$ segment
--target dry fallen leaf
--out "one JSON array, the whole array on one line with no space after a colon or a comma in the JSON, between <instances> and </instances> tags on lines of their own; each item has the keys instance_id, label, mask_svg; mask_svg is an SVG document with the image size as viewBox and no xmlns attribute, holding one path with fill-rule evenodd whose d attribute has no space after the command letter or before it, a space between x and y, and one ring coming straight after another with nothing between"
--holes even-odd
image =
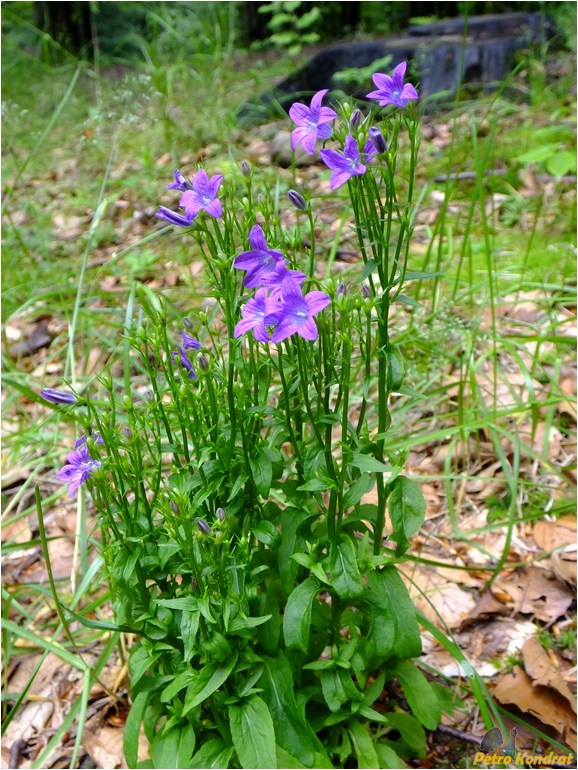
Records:
<instances>
[{"instance_id":1,"label":"dry fallen leaf","mask_svg":"<svg viewBox=\"0 0 578 770\"><path fill-rule=\"evenodd\" d=\"M574 750L576 746L576 715L565 699L558 692L547 687L533 686L532 680L524 670L516 666L511 673L501 678L493 692L494 696L500 703L514 705L523 712L538 718L544 724L552 727L563 736L563 740Z\"/></svg>"},{"instance_id":2,"label":"dry fallen leaf","mask_svg":"<svg viewBox=\"0 0 578 770\"><path fill-rule=\"evenodd\" d=\"M94 762L97 768L108 768L113 769L126 766L123 762L123 729L105 726L100 728L95 733L88 729L84 730L82 738L82 745Z\"/></svg>"},{"instance_id":3,"label":"dry fallen leaf","mask_svg":"<svg viewBox=\"0 0 578 770\"><path fill-rule=\"evenodd\" d=\"M404 564L399 567L407 578L407 586L412 600L417 608L433 623L439 628L448 627L453 629L459 627L463 619L468 616L475 606L475 599L472 594L462 589L456 584L448 582L447 577L439 574L436 569L417 564Z\"/></svg>"},{"instance_id":4,"label":"dry fallen leaf","mask_svg":"<svg viewBox=\"0 0 578 770\"><path fill-rule=\"evenodd\" d=\"M537 544L545 551L550 551L565 546L576 543L577 523L576 518L572 516L564 516L552 521L542 519L537 522L534 527L534 537Z\"/></svg>"},{"instance_id":5,"label":"dry fallen leaf","mask_svg":"<svg viewBox=\"0 0 578 770\"><path fill-rule=\"evenodd\" d=\"M559 693L567 700L574 712L577 711L576 701L575 697L564 680L560 672L554 665L550 657L540 643L537 637L534 636L526 641L522 650L525 670L528 675L533 679L533 687L540 686L549 687L555 690Z\"/></svg>"},{"instance_id":6,"label":"dry fallen leaf","mask_svg":"<svg viewBox=\"0 0 578 770\"><path fill-rule=\"evenodd\" d=\"M544 570L538 567L530 567L526 569L517 570L508 576L496 580L491 589L493 594L499 599L506 597L510 598L515 611L525 614L532 615L545 622L554 621L566 612L574 600L574 593L553 576L549 576Z\"/></svg>"}]
</instances>

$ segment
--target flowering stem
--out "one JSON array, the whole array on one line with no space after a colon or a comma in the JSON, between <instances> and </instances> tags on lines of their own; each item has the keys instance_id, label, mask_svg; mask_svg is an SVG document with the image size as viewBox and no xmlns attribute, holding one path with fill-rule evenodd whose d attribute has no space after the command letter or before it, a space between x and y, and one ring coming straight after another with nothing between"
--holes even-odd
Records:
<instances>
[{"instance_id":1,"label":"flowering stem","mask_svg":"<svg viewBox=\"0 0 578 770\"><path fill-rule=\"evenodd\" d=\"M304 287L304 291L307 291L310 286L315 270L315 228L313 216L310 206L307 209L307 214L309 222L310 232L309 262L307 273L308 279Z\"/></svg>"},{"instance_id":2,"label":"flowering stem","mask_svg":"<svg viewBox=\"0 0 578 770\"><path fill-rule=\"evenodd\" d=\"M278 346L278 351L279 371L285 402L285 409L286 423L291 443L294 449L299 467L303 468L303 459L301 453L300 445L297 441L295 435L291 422L291 413L292 413L290 397L286 379L283 366L283 356L281 346Z\"/></svg>"}]
</instances>

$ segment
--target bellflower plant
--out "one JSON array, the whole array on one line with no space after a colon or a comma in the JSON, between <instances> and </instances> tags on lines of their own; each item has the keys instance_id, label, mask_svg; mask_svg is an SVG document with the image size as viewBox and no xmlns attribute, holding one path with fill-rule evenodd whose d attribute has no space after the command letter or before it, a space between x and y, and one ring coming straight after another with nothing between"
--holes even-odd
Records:
<instances>
[{"instance_id":1,"label":"bellflower plant","mask_svg":"<svg viewBox=\"0 0 578 770\"><path fill-rule=\"evenodd\" d=\"M169 188L181 194L182 215L161 207L158 218L189 230L192 248L204 258L204 279L215 302L187 318L148 287L134 286L131 307L141 307L125 328L131 355L124 356L124 378L103 373L97 398L83 391L82 403L49 388L43 394L51 403L69 405L86 432L57 475L73 495L86 488L95 503L101 530L102 553L118 630L133 634L129 660L131 709L124 732L126 765L136 767L141 724L151 747L147 766L249 768L304 767L400 767L413 756L425 754L423 727L435 731L441 715L436 693L417 664L421 649L418 618L396 563L405 559L426 512L419 484L404 472L405 455L387 435L393 419L392 394L403 392L404 364L390 312L411 276L408 265L415 210L414 183L419 143L417 110L351 110L350 106L322 107L323 89L307 105L293 105L293 143L312 153L318 139L332 144L320 152L332 191L343 187L361 261L337 281L321 262L316 214L326 202L309 191L289 190L287 204L295 206L296 228L286 232L272 198L260 190L257 170L231 180L200 167L190 181L177 169ZM391 75L374 76L380 90L367 95L397 109L418 96L403 80L405 65ZM402 688L405 708L393 695Z\"/></svg>"}]
</instances>

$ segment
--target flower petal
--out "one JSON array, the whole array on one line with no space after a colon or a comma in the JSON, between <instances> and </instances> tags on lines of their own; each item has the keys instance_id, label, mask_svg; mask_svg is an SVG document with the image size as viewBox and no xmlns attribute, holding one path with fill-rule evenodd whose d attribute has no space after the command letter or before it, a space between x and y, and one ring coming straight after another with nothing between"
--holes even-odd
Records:
<instances>
[{"instance_id":1,"label":"flower petal","mask_svg":"<svg viewBox=\"0 0 578 770\"><path fill-rule=\"evenodd\" d=\"M317 326L313 318L310 318L297 329L297 332L300 336L309 341L313 341L317 339L318 335L318 331Z\"/></svg>"},{"instance_id":2,"label":"flower petal","mask_svg":"<svg viewBox=\"0 0 578 770\"><path fill-rule=\"evenodd\" d=\"M321 158L327 167L331 169L345 170L350 168L350 166L341 153L334 150L328 149L326 150L321 150L320 154Z\"/></svg>"},{"instance_id":3,"label":"flower petal","mask_svg":"<svg viewBox=\"0 0 578 770\"><path fill-rule=\"evenodd\" d=\"M311 132L303 137L302 142L302 148L307 154L312 155L315 153L315 148L317 136L317 132Z\"/></svg>"},{"instance_id":4,"label":"flower petal","mask_svg":"<svg viewBox=\"0 0 578 770\"><path fill-rule=\"evenodd\" d=\"M353 176L353 172L350 170L335 170L332 174L330 181L330 188L334 190L341 186L346 182Z\"/></svg>"},{"instance_id":5,"label":"flower petal","mask_svg":"<svg viewBox=\"0 0 578 770\"><path fill-rule=\"evenodd\" d=\"M265 238L263 231L260 225L256 224L251 230L248 239L250 244L253 250L258 251L266 251L268 247Z\"/></svg>"},{"instance_id":6,"label":"flower petal","mask_svg":"<svg viewBox=\"0 0 578 770\"><path fill-rule=\"evenodd\" d=\"M403 61L394 68L391 79L397 86L397 82L402 83L404 78L407 66L407 62Z\"/></svg>"},{"instance_id":7,"label":"flower petal","mask_svg":"<svg viewBox=\"0 0 578 770\"><path fill-rule=\"evenodd\" d=\"M279 322L274 331L271 339L273 343L278 343L293 335L298 329L294 322L288 317L284 317ZM265 320L267 324L267 317Z\"/></svg>"},{"instance_id":8,"label":"flower petal","mask_svg":"<svg viewBox=\"0 0 578 770\"><path fill-rule=\"evenodd\" d=\"M311 112L317 112L320 110L322 101L324 96L328 93L328 89L323 89L314 94L311 100L310 108Z\"/></svg>"},{"instance_id":9,"label":"flower petal","mask_svg":"<svg viewBox=\"0 0 578 770\"><path fill-rule=\"evenodd\" d=\"M329 296L325 292L317 291L311 291L304 298L311 316L323 310L331 301Z\"/></svg>"},{"instance_id":10,"label":"flower petal","mask_svg":"<svg viewBox=\"0 0 578 770\"><path fill-rule=\"evenodd\" d=\"M205 208L208 214L214 218L221 218L222 214L222 206L221 201L216 198L208 204Z\"/></svg>"},{"instance_id":11,"label":"flower petal","mask_svg":"<svg viewBox=\"0 0 578 770\"><path fill-rule=\"evenodd\" d=\"M221 184L223 180L223 175L218 174L211 177L208 183L208 190L212 197L216 197Z\"/></svg>"},{"instance_id":12,"label":"flower petal","mask_svg":"<svg viewBox=\"0 0 578 770\"><path fill-rule=\"evenodd\" d=\"M302 125L311 119L311 110L305 105L301 103L294 103L291 107L289 111L289 115L292 121L297 125Z\"/></svg>"}]
</instances>

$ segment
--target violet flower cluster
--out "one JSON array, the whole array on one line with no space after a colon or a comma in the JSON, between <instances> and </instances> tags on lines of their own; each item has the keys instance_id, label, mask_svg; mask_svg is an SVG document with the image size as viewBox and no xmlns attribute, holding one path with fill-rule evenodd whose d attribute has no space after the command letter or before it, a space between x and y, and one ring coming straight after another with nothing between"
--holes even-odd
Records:
<instances>
[{"instance_id":1,"label":"violet flower cluster","mask_svg":"<svg viewBox=\"0 0 578 770\"><path fill-rule=\"evenodd\" d=\"M330 297L323 291L302 292L302 285L308 279L304 273L290 268L281 251L268 247L261 225L255 224L248 237L250 249L238 255L233 264L234 268L245 272L243 286L256 291L241 308L241 317L234 329L235 339L251 331L256 341L279 343L296 334L309 341L317 340L318 330L315 318L330 302ZM199 169L190 181L176 169L173 181L166 188L182 192L179 204L183 214L161 206L155 216L178 227L189 227L202 211L214 219L222 218L223 206L217 195L224 177L219 174L209 177L204 169ZM330 189L336 189L355 176L363 176L373 156L387 152L387 145L379 129L371 127L362 148L355 134L362 121L361 111L357 108L351 115L348 133L341 149L321 149L320 157L331 172ZM334 109L321 105L328 89L323 89L314 95L309 106L296 102L288 112L296 127L292 133L291 141L293 150L300 144L306 153L314 155L316 142L329 140L333 133L332 123L338 117ZM367 98L377 100L381 106L405 107L419 96L414 86L404 82L407 63L403 62L395 67L391 76L380 73L372 75L376 89L367 94ZM74 451L67 455L67 464L56 474L59 480L69 484L69 494L75 495L80 485L89 479L101 466L101 462L91 456L85 434L76 441ZM202 344L183 329L182 342L171 354L172 364L181 368L189 380L195 380L198 375L187 351L202 349ZM82 402L72 393L46 388L41 392L42 398L54 404L73 406ZM305 210L307 205L303 197L292 189L288 196L298 209ZM202 355L198 357L199 368L206 369L207 363ZM97 433L92 437L98 445L105 443ZM200 521L198 525L203 532L205 522Z\"/></svg>"},{"instance_id":2,"label":"violet flower cluster","mask_svg":"<svg viewBox=\"0 0 578 770\"><path fill-rule=\"evenodd\" d=\"M251 250L244 252L237 257L233 265L237 269L245 271L244 286L248 288L257 288L255 295L242 307L242 318L235 327L234 336L237 338L251 330L257 341L279 343L296 333L310 342L318 338L318 329L313 317L324 309L330 302L330 298L325 292L313 291L303 294L301 286L307 277L304 273L287 268L287 262L280 251L268 247L262 228L257 224L252 229L248 238Z\"/></svg>"},{"instance_id":3,"label":"violet flower cluster","mask_svg":"<svg viewBox=\"0 0 578 770\"><path fill-rule=\"evenodd\" d=\"M369 131L369 137L361 150L356 138L349 132L341 150L322 149L319 154L327 167L331 169L330 188L335 190L353 177L365 174L367 166L373 156L387 150L386 143L379 129L372 127ZM324 89L314 95L309 106L299 103L294 103L288 112L296 127L292 132L292 146L294 150L300 142L304 150L310 154L314 153L317 139L325 140L331 137L332 131L331 123L338 115L330 108L321 106L322 99L328 91ZM393 71L391 76L380 73L373 74L373 80L378 89L367 94L367 99L376 99L382 107L390 105L404 109L410 101L418 99L418 94L413 84L403 82L408 62L401 62ZM350 123L352 129L358 126L362 114L356 109Z\"/></svg>"}]
</instances>

